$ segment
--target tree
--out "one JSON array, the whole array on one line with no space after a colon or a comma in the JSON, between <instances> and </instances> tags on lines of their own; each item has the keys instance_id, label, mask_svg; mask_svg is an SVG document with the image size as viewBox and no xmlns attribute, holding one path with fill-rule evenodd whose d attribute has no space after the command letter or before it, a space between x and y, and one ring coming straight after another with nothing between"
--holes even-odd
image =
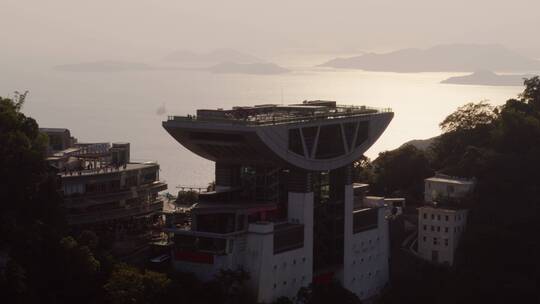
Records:
<instances>
[{"instance_id":1,"label":"tree","mask_svg":"<svg viewBox=\"0 0 540 304\"><path fill-rule=\"evenodd\" d=\"M34 225L40 225L44 228L48 228L62 231L65 227L62 205L62 200L56 190L56 181L54 175L49 171L45 158L47 137L41 133L35 120L24 115L20 110L24 103L27 94L18 95L15 100L0 98L0 175L2 179L0 186L0 248L4 247L14 236L18 237L17 230Z\"/></svg>"},{"instance_id":2,"label":"tree","mask_svg":"<svg viewBox=\"0 0 540 304\"><path fill-rule=\"evenodd\" d=\"M130 266L123 264L118 264L106 284L104 285L109 301L114 304L126 304L149 303L164 303L168 302L166 296L171 280L164 274L146 270L142 271Z\"/></svg>"},{"instance_id":3,"label":"tree","mask_svg":"<svg viewBox=\"0 0 540 304\"><path fill-rule=\"evenodd\" d=\"M204 297L204 303L229 303L234 304L251 303L251 299L246 289L245 284L249 277L249 273L241 269L234 270L228 269L221 269L213 280L205 284L204 289L205 296Z\"/></svg>"},{"instance_id":4,"label":"tree","mask_svg":"<svg viewBox=\"0 0 540 304\"><path fill-rule=\"evenodd\" d=\"M64 234L66 226L62 199L57 190L58 186L55 172L51 171L45 159L47 137L41 133L35 120L24 115L21 111L26 98L26 92L23 94L15 93L15 99L0 98L0 252L6 253L9 263L18 270L13 273L19 280L20 286L25 286L24 291L16 294L10 293L16 298L6 299L8 302L31 301L39 300L45 303L52 299L48 295L55 294L59 287L50 286L56 279L53 264L50 260L54 260L54 256L58 251L60 237ZM3 283L1 288L9 288Z\"/></svg>"},{"instance_id":5,"label":"tree","mask_svg":"<svg viewBox=\"0 0 540 304\"><path fill-rule=\"evenodd\" d=\"M540 111L540 76L536 76L531 78L524 80L525 90L519 96L522 101L532 106L536 111Z\"/></svg>"},{"instance_id":6,"label":"tree","mask_svg":"<svg viewBox=\"0 0 540 304\"><path fill-rule=\"evenodd\" d=\"M425 152L411 145L407 145L394 150L380 153L378 158L373 163L373 170L374 178L371 190L375 193L381 195L402 195L411 200L417 200L422 197L423 183L424 179L433 175L433 171L430 167L429 160Z\"/></svg>"},{"instance_id":7,"label":"tree","mask_svg":"<svg viewBox=\"0 0 540 304\"><path fill-rule=\"evenodd\" d=\"M195 191L191 190L187 191L182 190L178 192L178 197L177 195L176 203L185 204L192 204L197 202L198 200L198 193Z\"/></svg>"},{"instance_id":8,"label":"tree","mask_svg":"<svg viewBox=\"0 0 540 304\"><path fill-rule=\"evenodd\" d=\"M333 281L327 284L311 284L307 287L302 287L298 292L296 302L299 304L325 304L329 303L352 304L361 304L360 299L352 292L345 288L337 281Z\"/></svg>"},{"instance_id":9,"label":"tree","mask_svg":"<svg viewBox=\"0 0 540 304\"><path fill-rule=\"evenodd\" d=\"M477 103L469 103L458 108L458 110L446 117L440 124L441 129L445 132L450 132L464 130L470 130L476 128L477 126L490 124L496 116L497 112L493 106L484 101Z\"/></svg>"},{"instance_id":10,"label":"tree","mask_svg":"<svg viewBox=\"0 0 540 304\"><path fill-rule=\"evenodd\" d=\"M392 302L401 303L430 289L429 284L435 280L441 280L438 288L426 300L431 303L488 302L533 302L538 300L537 279L540 264L537 258L539 243L536 233L540 228L540 205L539 201L540 189L537 182L540 178L540 106L540 80L536 77L525 80L525 90L515 99L510 99L496 111L486 104L467 104L448 116L441 124L444 133L433 143L432 151L434 169L454 175L476 177L477 183L469 207L467 229L458 248L453 272L437 274L433 277L427 275L406 288L394 287L384 300L388 303ZM400 283L405 284L411 280L407 278ZM414 286L422 286L417 291Z\"/></svg>"}]
</instances>

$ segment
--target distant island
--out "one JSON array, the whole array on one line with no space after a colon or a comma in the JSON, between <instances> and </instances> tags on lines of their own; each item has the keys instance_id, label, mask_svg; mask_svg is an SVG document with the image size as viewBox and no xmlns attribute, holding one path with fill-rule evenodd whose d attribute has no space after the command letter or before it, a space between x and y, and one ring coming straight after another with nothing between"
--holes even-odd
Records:
<instances>
[{"instance_id":1,"label":"distant island","mask_svg":"<svg viewBox=\"0 0 540 304\"><path fill-rule=\"evenodd\" d=\"M131 62L117 61L94 61L96 62L91 62L71 64L67 64L55 66L54 69L62 71L77 72L110 72L129 71L152 70L153 68L146 64L142 63Z\"/></svg>"},{"instance_id":2,"label":"distant island","mask_svg":"<svg viewBox=\"0 0 540 304\"><path fill-rule=\"evenodd\" d=\"M216 64L224 62L247 63L254 63L263 62L265 61L254 56L231 49L218 49L205 53L198 53L186 50L180 50L167 55L164 59L168 61L187 63L195 63Z\"/></svg>"},{"instance_id":3,"label":"distant island","mask_svg":"<svg viewBox=\"0 0 540 304\"><path fill-rule=\"evenodd\" d=\"M279 66L273 63L236 63L229 62L217 64L207 69L213 73L234 74L243 74L262 75L266 75L281 74L289 72L289 70L285 68Z\"/></svg>"},{"instance_id":4,"label":"distant island","mask_svg":"<svg viewBox=\"0 0 540 304\"><path fill-rule=\"evenodd\" d=\"M499 86L522 86L524 78L529 78L533 75L500 75L493 72L485 70L480 70L482 71L477 71L469 75L461 76L451 77L440 82L446 84L476 85Z\"/></svg>"},{"instance_id":5,"label":"distant island","mask_svg":"<svg viewBox=\"0 0 540 304\"><path fill-rule=\"evenodd\" d=\"M324 63L319 66L348 69L360 69L368 71L401 72L405 73L420 72L471 72L479 70L510 71L521 71L540 70L540 61L523 56L500 45L487 44L483 45L477 44L448 44L435 46L427 49L403 49L383 54L369 53L358 56L346 58L337 58Z\"/></svg>"}]
</instances>

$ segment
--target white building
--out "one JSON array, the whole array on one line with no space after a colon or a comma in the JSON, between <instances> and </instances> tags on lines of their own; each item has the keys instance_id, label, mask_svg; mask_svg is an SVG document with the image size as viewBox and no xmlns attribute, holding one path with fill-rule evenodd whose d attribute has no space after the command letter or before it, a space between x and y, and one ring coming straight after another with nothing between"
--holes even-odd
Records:
<instances>
[{"instance_id":1,"label":"white building","mask_svg":"<svg viewBox=\"0 0 540 304\"><path fill-rule=\"evenodd\" d=\"M468 210L460 206L458 202L473 190L474 185L474 181L443 176L436 176L425 180L425 195L426 205L419 208L418 243L418 252L421 257L426 260L447 265L453 265L455 256L455 252L466 226ZM437 200L444 199L451 199L442 206Z\"/></svg>"},{"instance_id":2,"label":"white building","mask_svg":"<svg viewBox=\"0 0 540 304\"><path fill-rule=\"evenodd\" d=\"M452 177L439 174L433 177L425 179L424 199L426 203L431 203L436 201L440 198L448 198L452 199L457 198L462 198L472 191L475 183L474 180Z\"/></svg>"},{"instance_id":3,"label":"white building","mask_svg":"<svg viewBox=\"0 0 540 304\"><path fill-rule=\"evenodd\" d=\"M215 179L216 191L199 194L199 201L191 211L191 224L186 227L171 227L167 230L173 238L172 263L177 270L192 272L202 280L211 280L221 269L243 269L250 274L249 289L257 302L270 303L282 296L294 298L301 287L337 280L364 300L375 295L388 283L389 240L386 216L390 213L385 202L363 202L366 185L352 185L352 165L380 136L394 115L390 110L379 110L366 107L340 106L330 101L313 101L294 105L265 105L250 107L236 107L231 110L197 110L197 116L171 117L162 125L172 136L191 151L216 163Z\"/></svg>"}]
</instances>

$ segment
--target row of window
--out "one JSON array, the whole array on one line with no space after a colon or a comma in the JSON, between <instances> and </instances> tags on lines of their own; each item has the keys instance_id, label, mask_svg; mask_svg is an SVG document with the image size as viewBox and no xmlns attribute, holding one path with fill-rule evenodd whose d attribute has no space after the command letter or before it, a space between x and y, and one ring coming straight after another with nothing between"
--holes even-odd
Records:
<instances>
[{"instance_id":1,"label":"row of window","mask_svg":"<svg viewBox=\"0 0 540 304\"><path fill-rule=\"evenodd\" d=\"M366 244L371 246L373 242L372 238L371 240L370 238L367 242L363 241L361 241L358 245L363 248ZM375 242L379 243L380 242L380 238L378 235L377 238L376 237ZM357 243L353 243L353 249L356 249L357 245ZM370 247L373 249L374 249L374 247Z\"/></svg>"},{"instance_id":2,"label":"row of window","mask_svg":"<svg viewBox=\"0 0 540 304\"><path fill-rule=\"evenodd\" d=\"M375 291L377 294L380 290L380 288L378 287L376 288L374 289L376 290L371 289L371 288L367 290L365 290L365 294L363 290L362 292L361 290L360 295L361 298L364 297L364 294L369 295L373 293Z\"/></svg>"},{"instance_id":3,"label":"row of window","mask_svg":"<svg viewBox=\"0 0 540 304\"><path fill-rule=\"evenodd\" d=\"M360 280L364 279L364 277L367 279L371 279L373 275L374 277L378 276L380 274L380 270L376 270L374 273L370 271L371 272L368 272L364 275L362 272L358 278ZM355 277L353 277L351 281L353 283L357 281L357 278Z\"/></svg>"},{"instance_id":4,"label":"row of window","mask_svg":"<svg viewBox=\"0 0 540 304\"><path fill-rule=\"evenodd\" d=\"M441 232L441 226L435 226L431 225L431 231L434 232ZM463 231L462 230L462 226L461 226L454 227L454 233ZM444 228L444 232L447 233L449 232L449 227L442 227ZM423 230L426 231L427 231L427 225L423 225Z\"/></svg>"},{"instance_id":5,"label":"row of window","mask_svg":"<svg viewBox=\"0 0 540 304\"><path fill-rule=\"evenodd\" d=\"M439 245L439 239L437 237L433 237L433 245L435 245L435 246ZM449 240L450 239L447 238L443 239L444 243L444 246L447 247L449 246ZM424 243L425 242L427 242L427 238L425 235L423 238Z\"/></svg>"},{"instance_id":6,"label":"row of window","mask_svg":"<svg viewBox=\"0 0 540 304\"><path fill-rule=\"evenodd\" d=\"M282 265L282 269L286 269L287 267L287 262L283 262ZM293 258L292 265L296 265L298 260L294 259ZM274 270L277 270L278 269L278 265L276 263L273 267ZM301 261L303 263L307 262L306 261L306 257L303 257Z\"/></svg>"},{"instance_id":7,"label":"row of window","mask_svg":"<svg viewBox=\"0 0 540 304\"><path fill-rule=\"evenodd\" d=\"M290 282L291 282L291 284L295 285L297 282L297 278L293 278ZM285 280L283 282L282 280L282 285L285 286L287 286L288 282L289 281ZM302 281L300 282L305 282L305 275L303 275L300 280ZM278 283L274 283L273 286L274 289L276 289L278 285Z\"/></svg>"},{"instance_id":8,"label":"row of window","mask_svg":"<svg viewBox=\"0 0 540 304\"><path fill-rule=\"evenodd\" d=\"M379 253L375 254L377 255L369 255L367 258L368 261L371 261L373 259L379 258L381 254ZM362 263L364 262L364 258L362 258L364 257L360 258L359 262ZM354 259L353 258L352 265L356 265L356 260Z\"/></svg>"},{"instance_id":9,"label":"row of window","mask_svg":"<svg viewBox=\"0 0 540 304\"><path fill-rule=\"evenodd\" d=\"M431 214L431 220L435 220L435 218L439 221L443 220L442 219L442 216L440 214L435 216L435 214ZM454 215L454 221L460 221L461 219L461 215ZM449 215L445 215L444 217L445 221L449 221L450 218ZM426 219L428 218L428 214L426 213L424 213L423 216L424 219Z\"/></svg>"}]
</instances>

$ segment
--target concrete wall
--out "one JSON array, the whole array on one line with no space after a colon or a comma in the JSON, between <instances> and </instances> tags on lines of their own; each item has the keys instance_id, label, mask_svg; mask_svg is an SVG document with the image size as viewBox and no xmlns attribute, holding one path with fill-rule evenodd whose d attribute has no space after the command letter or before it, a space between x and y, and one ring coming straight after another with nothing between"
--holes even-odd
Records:
<instances>
[{"instance_id":1,"label":"concrete wall","mask_svg":"<svg viewBox=\"0 0 540 304\"><path fill-rule=\"evenodd\" d=\"M259 302L270 303L282 295L293 299L301 287L307 286L312 282L313 270L313 193L297 193L289 192L288 222L302 224L304 225L304 247L276 254L273 253L273 235L274 227L272 223L259 223L250 225L249 230L246 258L245 265L251 275L250 286Z\"/></svg>"},{"instance_id":2,"label":"concrete wall","mask_svg":"<svg viewBox=\"0 0 540 304\"><path fill-rule=\"evenodd\" d=\"M243 268L242 265L243 260L241 258L242 253L240 244L246 239L245 235L228 241L227 248L227 254L223 255L213 255L213 263L203 263L180 260L176 260L175 257L174 250L171 255L173 266L175 270L183 272L193 272L197 278L203 281L208 281L213 279L216 274L218 274L221 269L236 269Z\"/></svg>"},{"instance_id":3,"label":"concrete wall","mask_svg":"<svg viewBox=\"0 0 540 304\"><path fill-rule=\"evenodd\" d=\"M363 300L371 297L379 293L389 280L389 251L390 247L389 238L389 224L385 217L388 212L387 207L382 207L378 208L378 224L377 228L353 234L353 227L352 186L346 186L345 212L345 244L343 274L342 283L344 287L350 290Z\"/></svg>"}]
</instances>

